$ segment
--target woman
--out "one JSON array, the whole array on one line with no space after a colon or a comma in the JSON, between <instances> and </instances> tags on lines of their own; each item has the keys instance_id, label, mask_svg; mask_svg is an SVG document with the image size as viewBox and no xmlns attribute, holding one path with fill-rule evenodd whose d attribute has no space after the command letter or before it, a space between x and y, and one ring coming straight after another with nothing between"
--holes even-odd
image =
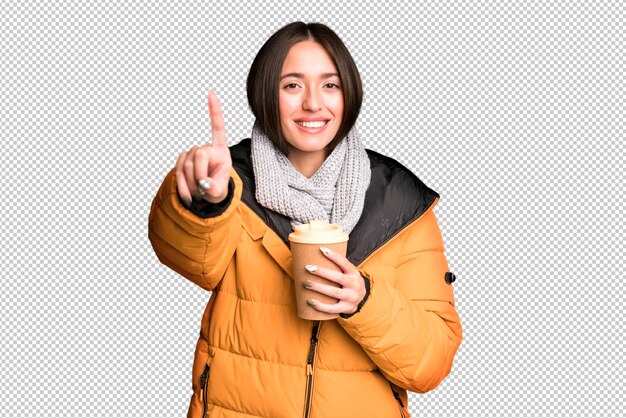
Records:
<instances>
[{"instance_id":1,"label":"woman","mask_svg":"<svg viewBox=\"0 0 626 418\"><path fill-rule=\"evenodd\" d=\"M251 66L247 81L248 103L256 118L250 137L228 148L221 108L215 92L208 93L213 142L181 153L174 168L168 173L152 204L149 220L149 237L160 262L212 293L203 316L192 372L192 394L188 417L409 417L406 390L423 393L436 387L449 372L463 335L451 285L453 278L444 255L442 238L433 209L440 196L395 160L364 149L354 125L363 102L360 77L352 57L339 37L323 24L294 22L277 31L262 47ZM350 234L347 257L322 248L322 252L340 268L342 273L312 266L313 273L338 283L340 288L314 284L311 289L339 300L335 305L308 300L319 311L340 314L336 320L306 321L297 317L288 237L295 225L321 218L340 225Z\"/></svg>"}]
</instances>

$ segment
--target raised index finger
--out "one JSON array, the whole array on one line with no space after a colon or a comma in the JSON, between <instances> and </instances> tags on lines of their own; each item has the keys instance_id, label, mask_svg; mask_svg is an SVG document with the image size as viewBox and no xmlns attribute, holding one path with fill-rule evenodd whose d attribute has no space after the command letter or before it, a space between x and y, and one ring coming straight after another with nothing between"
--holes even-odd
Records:
<instances>
[{"instance_id":1,"label":"raised index finger","mask_svg":"<svg viewBox=\"0 0 626 418\"><path fill-rule=\"evenodd\" d=\"M211 123L212 139L212 143L214 147L227 147L227 142L225 130L225 126L221 106L214 90L210 90L208 97L208 104Z\"/></svg>"}]
</instances>

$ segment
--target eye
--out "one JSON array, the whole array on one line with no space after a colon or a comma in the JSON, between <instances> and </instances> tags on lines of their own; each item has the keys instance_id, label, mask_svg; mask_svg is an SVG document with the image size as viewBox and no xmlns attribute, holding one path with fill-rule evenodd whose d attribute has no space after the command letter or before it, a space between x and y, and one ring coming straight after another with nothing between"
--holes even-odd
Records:
<instances>
[{"instance_id":1,"label":"eye","mask_svg":"<svg viewBox=\"0 0 626 418\"><path fill-rule=\"evenodd\" d=\"M296 87L297 87L297 84L295 83L290 83L284 86L286 88L291 88L291 86Z\"/></svg>"},{"instance_id":2,"label":"eye","mask_svg":"<svg viewBox=\"0 0 626 418\"><path fill-rule=\"evenodd\" d=\"M329 86L333 86L335 87L331 87L334 88L339 89L341 87L338 84L334 83L328 83L325 85Z\"/></svg>"}]
</instances>

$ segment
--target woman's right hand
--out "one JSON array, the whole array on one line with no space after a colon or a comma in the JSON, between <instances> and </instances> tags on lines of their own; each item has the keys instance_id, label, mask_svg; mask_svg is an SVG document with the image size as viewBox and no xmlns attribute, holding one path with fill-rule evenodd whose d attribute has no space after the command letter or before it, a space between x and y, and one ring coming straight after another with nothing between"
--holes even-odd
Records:
<instances>
[{"instance_id":1,"label":"woman's right hand","mask_svg":"<svg viewBox=\"0 0 626 418\"><path fill-rule=\"evenodd\" d=\"M211 124L212 142L199 146L194 146L187 151L180 154L176 163L176 176L178 193L188 206L191 204L192 196L197 200L203 199L212 203L219 203L227 197L232 163L230 152L227 143L223 116L221 107L215 91L211 90L208 96L208 105ZM210 186L205 189L199 186L198 181L203 179L203 184Z\"/></svg>"}]
</instances>

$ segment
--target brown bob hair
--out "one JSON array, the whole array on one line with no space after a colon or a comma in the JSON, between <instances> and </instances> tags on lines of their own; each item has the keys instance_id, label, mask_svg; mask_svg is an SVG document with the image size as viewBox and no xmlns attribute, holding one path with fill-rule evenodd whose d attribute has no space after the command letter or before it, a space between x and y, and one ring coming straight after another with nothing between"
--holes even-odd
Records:
<instances>
[{"instance_id":1,"label":"brown bob hair","mask_svg":"<svg viewBox=\"0 0 626 418\"><path fill-rule=\"evenodd\" d=\"M327 156L353 127L360 112L363 94L361 78L353 58L344 43L334 31L324 24L318 23L306 23L298 21L289 24L276 31L264 44L257 54L251 66L247 79L247 94L249 106L261 129L286 156L288 149L288 143L282 135L279 106L279 82L284 61L291 47L296 43L307 40L312 40L320 44L329 54L338 70L343 93L344 107L341 124L336 135L327 147Z\"/></svg>"}]
</instances>

